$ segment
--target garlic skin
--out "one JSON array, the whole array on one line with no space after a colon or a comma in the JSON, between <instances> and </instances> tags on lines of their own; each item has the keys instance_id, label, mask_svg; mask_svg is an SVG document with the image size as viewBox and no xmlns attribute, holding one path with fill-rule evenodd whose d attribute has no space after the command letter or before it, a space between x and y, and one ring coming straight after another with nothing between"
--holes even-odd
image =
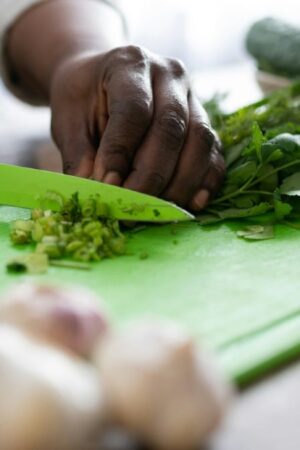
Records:
<instances>
[{"instance_id":1,"label":"garlic skin","mask_svg":"<svg viewBox=\"0 0 300 450\"><path fill-rule=\"evenodd\" d=\"M59 350L52 346L48 346L33 339L16 328L8 324L0 324L0 449L7 450L80 450L86 447L105 420L106 408L104 395L99 375L94 367L90 364Z\"/></svg>"},{"instance_id":2,"label":"garlic skin","mask_svg":"<svg viewBox=\"0 0 300 450\"><path fill-rule=\"evenodd\" d=\"M62 347L71 352L85 358L90 358L95 344L108 330L108 321L98 298L86 290L79 288L71 288L48 285L40 285L33 283L19 284L7 294L0 306L0 322L5 322L13 324L37 338Z\"/></svg>"},{"instance_id":3,"label":"garlic skin","mask_svg":"<svg viewBox=\"0 0 300 450\"><path fill-rule=\"evenodd\" d=\"M188 335L175 325L169 323L151 322L147 321L131 325L120 332L109 335L101 344L95 356L95 360L100 372L104 387L112 414L112 422L128 430L150 446L162 450L188 450L194 448L206 439L209 433L219 424L226 409L231 393L230 385L220 377L211 359L203 350L198 348Z\"/></svg>"}]
</instances>

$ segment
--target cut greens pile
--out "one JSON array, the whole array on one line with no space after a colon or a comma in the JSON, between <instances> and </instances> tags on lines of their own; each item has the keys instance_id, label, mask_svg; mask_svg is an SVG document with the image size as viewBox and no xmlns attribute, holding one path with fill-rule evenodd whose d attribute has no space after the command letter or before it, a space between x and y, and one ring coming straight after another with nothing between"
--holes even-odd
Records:
<instances>
[{"instance_id":1,"label":"cut greens pile","mask_svg":"<svg viewBox=\"0 0 300 450\"><path fill-rule=\"evenodd\" d=\"M211 119L218 132L224 147L224 153L227 169L227 174L222 190L205 211L196 218L203 225L222 221L228 219L250 218L268 213L268 223L264 225L249 225L248 229L243 230L237 234L247 239L267 239L273 237L274 233L272 228L273 224L282 222L296 226L295 222L300 219L300 82L285 89L278 91L258 102L240 109L229 115L222 114L219 108L214 103L210 102Z\"/></svg>"},{"instance_id":2,"label":"cut greens pile","mask_svg":"<svg viewBox=\"0 0 300 450\"><path fill-rule=\"evenodd\" d=\"M49 264L54 266L84 269L90 269L90 262L125 254L126 240L120 229L118 221L106 218L108 211L108 206L95 196L81 203L76 192L69 200L64 201L62 197L55 193L48 193L52 200L59 204L60 208L59 213L48 210L37 209L32 211L30 220L17 220L11 224L10 238L13 243L19 245L32 244L35 250L31 253L19 255L7 263L8 272L18 272L41 273L47 271Z\"/></svg>"}]
</instances>

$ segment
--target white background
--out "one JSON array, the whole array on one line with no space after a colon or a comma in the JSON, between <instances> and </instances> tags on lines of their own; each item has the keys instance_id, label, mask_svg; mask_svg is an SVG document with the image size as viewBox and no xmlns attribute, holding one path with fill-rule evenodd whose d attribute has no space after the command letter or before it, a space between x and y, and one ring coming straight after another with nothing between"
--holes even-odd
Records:
<instances>
[{"instance_id":1,"label":"white background","mask_svg":"<svg viewBox=\"0 0 300 450\"><path fill-rule=\"evenodd\" d=\"M244 44L244 36L251 23L259 18L267 16L275 16L295 23L300 26L300 0L176 0L120 0L127 17L131 33L132 41L144 45L154 51L163 53L169 56L177 56L185 62L190 69L202 70L212 66L239 61L245 58Z\"/></svg>"},{"instance_id":2,"label":"white background","mask_svg":"<svg viewBox=\"0 0 300 450\"><path fill-rule=\"evenodd\" d=\"M231 74L230 65L241 63L247 59L244 44L245 33L253 21L266 16L276 16L300 25L300 0L222 0L119 0L127 17L132 42L145 46L155 52L177 57L183 60L191 71L206 72L199 92L206 98L216 91L227 91L231 85L236 84L233 78L230 82ZM25 105L10 96L4 89L0 81L0 131L1 141L7 144L0 146L0 156L3 157L3 150L8 156L17 146L17 142L37 136L48 134L49 124L49 114L47 110L35 108ZM242 101L252 101L253 93L247 88ZM243 91L243 75L242 70L238 82ZM219 73L217 81L213 78ZM244 84L248 86L248 78ZM249 100L245 95L249 93Z\"/></svg>"}]
</instances>

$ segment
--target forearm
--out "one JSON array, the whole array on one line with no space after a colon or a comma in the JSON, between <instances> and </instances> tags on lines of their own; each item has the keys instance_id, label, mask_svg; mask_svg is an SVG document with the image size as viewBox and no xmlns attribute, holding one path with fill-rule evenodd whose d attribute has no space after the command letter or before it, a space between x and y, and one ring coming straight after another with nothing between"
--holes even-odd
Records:
<instances>
[{"instance_id":1,"label":"forearm","mask_svg":"<svg viewBox=\"0 0 300 450\"><path fill-rule=\"evenodd\" d=\"M67 60L81 54L89 54L103 52L120 45L124 44L125 37L121 19L118 13L112 8L104 3L93 0L48 0L37 5L23 14L21 18L14 24L8 36L7 47L7 54L11 70L18 81L18 84L39 102L48 104L52 79L59 67Z\"/></svg>"}]
</instances>

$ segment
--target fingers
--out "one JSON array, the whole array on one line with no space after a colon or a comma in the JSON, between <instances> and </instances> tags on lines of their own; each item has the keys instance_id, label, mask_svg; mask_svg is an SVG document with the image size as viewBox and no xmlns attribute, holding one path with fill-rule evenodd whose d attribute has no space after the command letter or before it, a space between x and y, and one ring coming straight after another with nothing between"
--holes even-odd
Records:
<instances>
[{"instance_id":1,"label":"fingers","mask_svg":"<svg viewBox=\"0 0 300 450\"><path fill-rule=\"evenodd\" d=\"M130 46L115 49L102 55L82 61L80 65L73 63L65 67L53 85L51 103L53 113L52 122L53 137L61 152L65 173L85 177L92 177L97 180L162 197L197 211L204 207L220 186L224 175L224 162L219 150L217 138L208 125L207 117L197 99L189 93L189 86L185 70L178 61L148 55L138 47Z\"/></svg>"},{"instance_id":2,"label":"fingers","mask_svg":"<svg viewBox=\"0 0 300 450\"><path fill-rule=\"evenodd\" d=\"M137 48L133 47L130 57L137 63L135 65L131 60L131 64L116 67L104 77L104 84L107 97L107 104L108 120L101 141L95 162L94 175L94 179L114 184L121 184L128 175L134 157L137 150L141 144L151 122L153 111L153 101L150 68ZM121 55L117 58L122 61ZM128 48L126 58L129 58L128 53Z\"/></svg>"},{"instance_id":3,"label":"fingers","mask_svg":"<svg viewBox=\"0 0 300 450\"><path fill-rule=\"evenodd\" d=\"M222 156L219 151L219 146L217 138L214 133L206 123L206 116L198 100L192 94L189 99L189 108L190 115L188 132L184 146L173 179L163 194L164 198L173 201L182 206L188 206L195 211L201 210L218 189L222 182L225 170L224 162Z\"/></svg>"},{"instance_id":4,"label":"fingers","mask_svg":"<svg viewBox=\"0 0 300 450\"><path fill-rule=\"evenodd\" d=\"M51 128L53 138L57 145L61 153L64 173L71 175L88 178L92 176L96 151L91 141L89 132L82 114L72 109L71 113L67 112L59 114L59 118L53 115L52 118Z\"/></svg>"},{"instance_id":5,"label":"fingers","mask_svg":"<svg viewBox=\"0 0 300 450\"><path fill-rule=\"evenodd\" d=\"M132 171L124 184L124 187L153 195L159 196L167 186L175 170L186 135L188 124L189 116L187 96L187 87L184 79L172 78L168 72L161 73L154 78L154 94L155 110L152 123L144 140L137 153L133 163Z\"/></svg>"},{"instance_id":6,"label":"fingers","mask_svg":"<svg viewBox=\"0 0 300 450\"><path fill-rule=\"evenodd\" d=\"M192 210L196 212L201 210L206 207L208 203L212 200L219 190L224 180L225 174L225 164L224 159L218 148L213 148L209 164L209 168L202 182L200 187L194 195L188 206Z\"/></svg>"}]
</instances>

